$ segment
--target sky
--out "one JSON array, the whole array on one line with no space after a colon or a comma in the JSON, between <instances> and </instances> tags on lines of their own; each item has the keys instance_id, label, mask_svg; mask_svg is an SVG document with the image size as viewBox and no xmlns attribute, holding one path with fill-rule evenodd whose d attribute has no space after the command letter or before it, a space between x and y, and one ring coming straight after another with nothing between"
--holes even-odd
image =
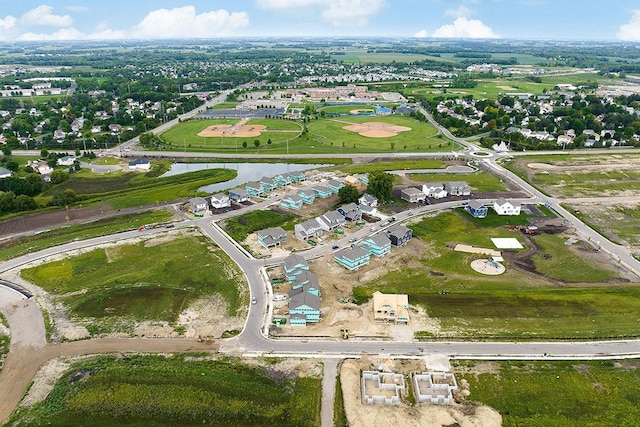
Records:
<instances>
[{"instance_id":1,"label":"sky","mask_svg":"<svg viewBox=\"0 0 640 427\"><path fill-rule=\"evenodd\" d=\"M496 38L511 39L640 41L640 1L636 0L338 0L51 0L0 0L0 41L150 39L244 37L412 37L428 39L435 38Z\"/></svg>"}]
</instances>

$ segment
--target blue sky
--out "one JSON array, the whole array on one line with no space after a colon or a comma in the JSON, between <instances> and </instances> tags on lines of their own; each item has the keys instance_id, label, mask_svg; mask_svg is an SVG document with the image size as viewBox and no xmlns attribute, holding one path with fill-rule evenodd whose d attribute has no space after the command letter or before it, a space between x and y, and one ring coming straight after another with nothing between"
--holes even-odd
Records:
<instances>
[{"instance_id":1,"label":"blue sky","mask_svg":"<svg viewBox=\"0 0 640 427\"><path fill-rule=\"evenodd\" d=\"M379 36L532 39L608 40L640 41L640 2L636 0L479 0L188 0L49 0L0 0L0 41L33 40L132 39L247 37Z\"/></svg>"}]
</instances>

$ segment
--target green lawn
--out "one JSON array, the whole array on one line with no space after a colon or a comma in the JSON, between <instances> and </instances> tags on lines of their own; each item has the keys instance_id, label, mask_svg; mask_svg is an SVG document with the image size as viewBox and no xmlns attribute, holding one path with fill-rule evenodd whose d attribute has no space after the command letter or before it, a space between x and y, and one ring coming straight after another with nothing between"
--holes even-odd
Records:
<instances>
[{"instance_id":1,"label":"green lawn","mask_svg":"<svg viewBox=\"0 0 640 427\"><path fill-rule=\"evenodd\" d=\"M407 293L411 304L422 306L430 316L439 320L442 329L437 336L529 338L600 337L636 334L640 315L640 289L636 287L559 287L548 280L515 270L507 264L507 271L499 276L487 276L474 272L469 266L470 261L487 256L455 252L451 249L459 242L492 249L491 237L518 237L515 233L504 228L479 227L464 213L443 213L411 225L415 236L428 245L412 263L389 271L384 275L364 285L354 286L353 297L359 303L368 300L375 291L394 293ZM562 237L557 235L534 236L550 257L540 268L557 279L572 282L589 282L596 283L616 276L611 272L581 259L569 257Z\"/></svg>"},{"instance_id":2,"label":"green lawn","mask_svg":"<svg viewBox=\"0 0 640 427\"><path fill-rule=\"evenodd\" d=\"M237 267L222 250L212 248L209 241L203 237L183 236L153 245L143 242L98 249L69 258L22 270L22 277L53 294L68 307L72 316L84 319L105 319L102 325L110 324L110 319L124 318L137 321L160 320L175 322L180 314L191 302L208 295L217 294L223 297L228 304L227 315L234 316L243 303L240 297L243 277ZM79 293L71 295L64 295L73 292Z\"/></svg>"},{"instance_id":3,"label":"green lawn","mask_svg":"<svg viewBox=\"0 0 640 427\"><path fill-rule=\"evenodd\" d=\"M227 220L222 224L223 229L237 242L241 242L245 240L249 234L267 228L281 226L285 226L289 222L289 228L294 229L292 220L296 217L291 214L283 215L273 211L267 210L258 210L252 212L234 217Z\"/></svg>"},{"instance_id":4,"label":"green lawn","mask_svg":"<svg viewBox=\"0 0 640 427\"><path fill-rule=\"evenodd\" d=\"M172 218L172 214L163 209L136 214L121 215L84 224L72 225L28 236L7 240L1 240L0 245L0 260L11 259L29 253L77 240L83 240L130 230L134 230L143 225L169 222Z\"/></svg>"},{"instance_id":5,"label":"green lawn","mask_svg":"<svg viewBox=\"0 0 640 427\"><path fill-rule=\"evenodd\" d=\"M345 105L330 105L318 108L317 107L317 111L321 112L325 112L327 114L350 114L352 110L357 110L360 112L375 112L377 107L373 105L369 104L347 104Z\"/></svg>"},{"instance_id":6,"label":"green lawn","mask_svg":"<svg viewBox=\"0 0 640 427\"><path fill-rule=\"evenodd\" d=\"M321 395L321 379L308 377L298 378L290 373L241 363L233 360L196 360L186 355L169 356L99 356L76 363L60 379L45 400L28 409L20 409L9 422L13 425L54 426L77 425L103 427L116 426L189 426L204 425L248 427L273 425L288 427L319 426Z\"/></svg>"},{"instance_id":7,"label":"green lawn","mask_svg":"<svg viewBox=\"0 0 640 427\"><path fill-rule=\"evenodd\" d=\"M493 192L506 191L503 181L495 175L484 172L476 172L469 174L411 174L410 178L417 181L426 182L464 181L468 183L471 188L476 192Z\"/></svg>"},{"instance_id":8,"label":"green lawn","mask_svg":"<svg viewBox=\"0 0 640 427\"><path fill-rule=\"evenodd\" d=\"M212 107L213 110L234 109L238 105L237 103L225 102L223 103L217 104Z\"/></svg>"},{"instance_id":9,"label":"green lawn","mask_svg":"<svg viewBox=\"0 0 640 427\"><path fill-rule=\"evenodd\" d=\"M44 200L67 189L71 189L83 198L83 204L106 203L117 209L150 205L171 201L181 198L197 196L199 187L211 184L230 180L236 177L237 171L230 169L221 169L208 169L166 177L157 177L164 170L154 170L143 174L131 172L116 173L105 175L94 174L88 171L71 175L70 179L53 187L41 196Z\"/></svg>"},{"instance_id":10,"label":"green lawn","mask_svg":"<svg viewBox=\"0 0 640 427\"><path fill-rule=\"evenodd\" d=\"M640 380L640 372L636 362L623 360L618 362L606 361L580 362L491 362L499 371L495 373L479 372L473 367L483 362L463 362L455 369L458 382L463 379L469 382L471 394L467 397L467 401L477 401L496 409L502 416L504 427L546 427L551 426L574 427L636 426L640 417L640 392L637 385Z\"/></svg>"},{"instance_id":11,"label":"green lawn","mask_svg":"<svg viewBox=\"0 0 640 427\"><path fill-rule=\"evenodd\" d=\"M403 170L414 169L443 169L449 165L445 161L437 159L429 159L407 160L400 160L384 161L376 160L372 162L346 166L341 166L334 168L345 173L364 173L378 171Z\"/></svg>"}]
</instances>

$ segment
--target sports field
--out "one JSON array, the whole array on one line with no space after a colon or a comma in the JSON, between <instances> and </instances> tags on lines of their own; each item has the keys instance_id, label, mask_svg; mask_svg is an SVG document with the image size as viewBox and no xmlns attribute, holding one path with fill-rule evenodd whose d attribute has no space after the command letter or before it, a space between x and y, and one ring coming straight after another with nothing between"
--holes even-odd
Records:
<instances>
[{"instance_id":1,"label":"sports field","mask_svg":"<svg viewBox=\"0 0 640 427\"><path fill-rule=\"evenodd\" d=\"M319 118L305 123L304 127L297 121L274 119L218 119L189 121L181 123L161 135L168 149L191 151L221 152L245 154L330 154L371 152L378 153L424 152L456 149L457 145L439 135L436 129L427 123L421 122L410 117L395 115L387 116L350 116ZM360 105L348 108L365 108Z\"/></svg>"}]
</instances>

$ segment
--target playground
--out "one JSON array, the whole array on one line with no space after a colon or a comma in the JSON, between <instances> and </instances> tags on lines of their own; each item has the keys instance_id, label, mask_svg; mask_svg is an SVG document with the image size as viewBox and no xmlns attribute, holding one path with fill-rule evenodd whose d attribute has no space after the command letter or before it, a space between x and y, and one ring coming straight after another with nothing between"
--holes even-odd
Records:
<instances>
[{"instance_id":1,"label":"playground","mask_svg":"<svg viewBox=\"0 0 640 427\"><path fill-rule=\"evenodd\" d=\"M505 266L501 264L492 258L487 259L478 259L471 262L471 268L475 271L482 274L489 275L499 275L505 273Z\"/></svg>"}]
</instances>

